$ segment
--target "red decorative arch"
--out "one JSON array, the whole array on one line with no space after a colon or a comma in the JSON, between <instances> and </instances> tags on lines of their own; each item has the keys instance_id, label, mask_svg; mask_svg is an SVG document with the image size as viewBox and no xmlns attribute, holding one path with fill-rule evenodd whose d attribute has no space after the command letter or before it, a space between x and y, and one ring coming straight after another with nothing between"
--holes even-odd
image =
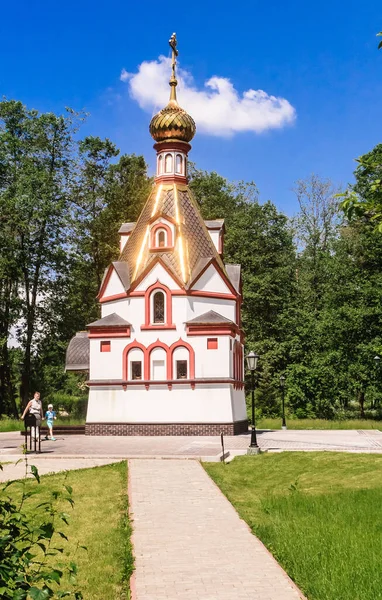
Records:
<instances>
[{"instance_id":1,"label":"red decorative arch","mask_svg":"<svg viewBox=\"0 0 382 600\"><path fill-rule=\"evenodd\" d=\"M165 223L159 222L154 225L151 229L150 234L150 249L153 249L163 251L169 248L173 248L173 238L172 229ZM160 229L165 230L167 235L167 245L164 247L160 247L156 245L155 239L156 233Z\"/></svg>"},{"instance_id":2,"label":"red decorative arch","mask_svg":"<svg viewBox=\"0 0 382 600\"><path fill-rule=\"evenodd\" d=\"M145 325L141 325L141 330L150 329L175 329L176 327L172 322L172 297L170 289L166 286L162 284L157 279L157 282L151 285L145 292ZM155 323L151 323L150 317L150 313L151 295L159 290L162 290L166 297L166 312L166 322L162 324Z\"/></svg>"},{"instance_id":3,"label":"red decorative arch","mask_svg":"<svg viewBox=\"0 0 382 600\"><path fill-rule=\"evenodd\" d=\"M170 365L171 367L169 379L173 379L173 354L176 348L183 347L187 349L189 353L189 379L195 379L195 352L193 347L188 343L184 341L180 338L179 340L171 345L169 349L170 353Z\"/></svg>"},{"instance_id":4,"label":"red decorative arch","mask_svg":"<svg viewBox=\"0 0 382 600\"><path fill-rule=\"evenodd\" d=\"M162 342L158 339L157 341L150 344L146 350L145 371L145 380L149 381L151 377L151 352L156 348L163 348L166 352L166 374L167 380L171 379L170 362L170 348L166 344Z\"/></svg>"},{"instance_id":5,"label":"red decorative arch","mask_svg":"<svg viewBox=\"0 0 382 600\"><path fill-rule=\"evenodd\" d=\"M147 350L145 346L135 340L126 346L123 351L122 358L123 362L122 369L122 376L124 381L128 381L128 353L133 349L139 349L143 351L144 363L144 372L146 369L146 365L147 361L146 356Z\"/></svg>"}]
</instances>

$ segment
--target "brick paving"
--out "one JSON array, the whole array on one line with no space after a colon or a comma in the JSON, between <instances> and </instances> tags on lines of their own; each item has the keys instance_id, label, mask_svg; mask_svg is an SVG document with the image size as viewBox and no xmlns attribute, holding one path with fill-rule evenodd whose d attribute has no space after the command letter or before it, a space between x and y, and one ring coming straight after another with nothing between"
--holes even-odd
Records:
<instances>
[{"instance_id":1,"label":"brick paving","mask_svg":"<svg viewBox=\"0 0 382 600\"><path fill-rule=\"evenodd\" d=\"M252 533L197 461L171 460L134 459L129 461L129 494L131 515L133 520L133 542L136 568L132 582L132 600L240 600L296 600L304 597L258 539Z\"/></svg>"}]
</instances>

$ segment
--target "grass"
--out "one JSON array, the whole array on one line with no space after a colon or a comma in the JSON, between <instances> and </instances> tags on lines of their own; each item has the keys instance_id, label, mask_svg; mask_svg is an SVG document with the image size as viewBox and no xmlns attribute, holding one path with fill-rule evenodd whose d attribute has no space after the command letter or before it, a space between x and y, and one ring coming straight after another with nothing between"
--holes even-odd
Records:
<instances>
[{"instance_id":1,"label":"grass","mask_svg":"<svg viewBox=\"0 0 382 600\"><path fill-rule=\"evenodd\" d=\"M373 600L382 599L382 570L380 566L382 523L381 505L382 501L382 455L355 455L339 453L285 453L265 454L255 457L239 457L227 465L214 463L204 464L206 470L236 508L241 516L264 543L310 600Z\"/></svg>"},{"instance_id":2,"label":"grass","mask_svg":"<svg viewBox=\"0 0 382 600\"><path fill-rule=\"evenodd\" d=\"M20 419L19 420L5 417L5 418L0 419L0 432L6 432L19 431L24 430L24 421ZM73 425L81 425L85 424L85 419L76 419L68 417L58 417L54 422L54 426ZM43 419L42 426L46 426L46 421Z\"/></svg>"},{"instance_id":3,"label":"grass","mask_svg":"<svg viewBox=\"0 0 382 600\"><path fill-rule=\"evenodd\" d=\"M319 419L287 419L287 428L291 430L325 430L329 429L333 430L374 429L382 429L382 421L367 419L331 420ZM257 428L262 429L281 429L281 418L261 418L256 421Z\"/></svg>"},{"instance_id":4,"label":"grass","mask_svg":"<svg viewBox=\"0 0 382 600\"><path fill-rule=\"evenodd\" d=\"M85 600L120 600L128 598L128 584L133 566L132 550L129 539L130 529L127 518L127 462L121 462L116 464L68 472L65 483L73 488L74 509L65 504L62 509L70 515L69 527L62 525L61 530L69 537L69 543L65 544L63 560L69 562L73 560L78 565L78 583ZM37 492L25 505L32 515L34 506L47 499L49 490L61 489L66 474L61 473L52 475L42 476L40 485L29 479L26 485ZM15 496L20 494L21 484L16 484L7 490ZM76 548L78 544L86 546L88 551ZM58 562L62 560L60 555Z\"/></svg>"}]
</instances>

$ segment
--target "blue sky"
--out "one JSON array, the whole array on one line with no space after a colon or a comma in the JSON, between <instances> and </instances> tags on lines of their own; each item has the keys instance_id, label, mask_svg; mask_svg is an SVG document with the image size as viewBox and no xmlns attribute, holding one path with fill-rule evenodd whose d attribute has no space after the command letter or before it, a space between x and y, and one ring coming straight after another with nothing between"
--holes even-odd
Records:
<instances>
[{"instance_id":1,"label":"blue sky","mask_svg":"<svg viewBox=\"0 0 382 600\"><path fill-rule=\"evenodd\" d=\"M143 110L129 92L129 82L120 81L121 69L135 74L143 61L157 61L160 54L169 56L168 39L174 30L178 35L180 67L192 75L194 89L202 91L207 80L214 76L230 80L239 96L249 89L263 90L267 93L287 100L297 113L294 123L259 133L240 131L227 138L197 132L190 157L200 168L216 171L230 179L256 181L262 202L270 198L286 214L293 214L297 208L292 189L294 181L315 172L343 185L352 180L355 158L381 141L382 51L378 52L376 33L382 29L382 7L377 0L365 2L336 0L313 3L299 0L291 3L247 1L236 3L220 1L149 2L68 0L54 3L46 0L22 1L1 6L0 94L23 101L30 107L61 112L65 106L85 110L91 113L81 133L110 137L123 152L143 154L152 169L154 164L154 153L148 129L150 110ZM182 89L177 96L182 106Z\"/></svg>"}]
</instances>

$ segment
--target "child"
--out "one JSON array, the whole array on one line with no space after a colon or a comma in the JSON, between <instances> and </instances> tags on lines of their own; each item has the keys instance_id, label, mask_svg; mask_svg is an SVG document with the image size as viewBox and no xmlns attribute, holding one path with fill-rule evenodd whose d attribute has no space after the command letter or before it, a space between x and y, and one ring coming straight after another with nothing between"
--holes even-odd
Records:
<instances>
[{"instance_id":1,"label":"child","mask_svg":"<svg viewBox=\"0 0 382 600\"><path fill-rule=\"evenodd\" d=\"M48 411L46 411L45 416L47 423L48 429L49 427L50 438L53 442L57 440L53 437L53 423L55 418L56 420L56 413L53 409L53 405L49 403L48 407ZM49 437L47 434L45 439L49 439Z\"/></svg>"}]
</instances>

